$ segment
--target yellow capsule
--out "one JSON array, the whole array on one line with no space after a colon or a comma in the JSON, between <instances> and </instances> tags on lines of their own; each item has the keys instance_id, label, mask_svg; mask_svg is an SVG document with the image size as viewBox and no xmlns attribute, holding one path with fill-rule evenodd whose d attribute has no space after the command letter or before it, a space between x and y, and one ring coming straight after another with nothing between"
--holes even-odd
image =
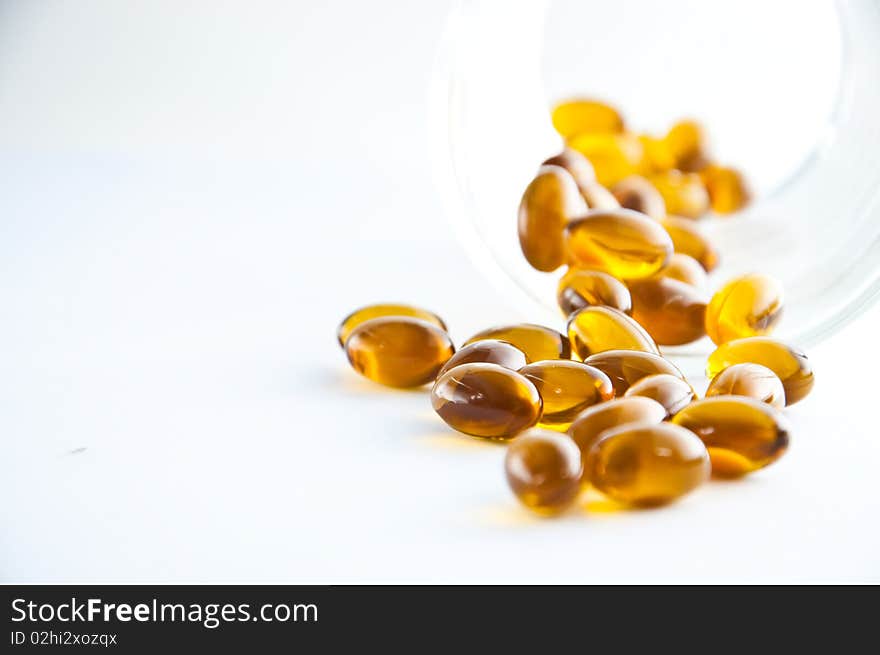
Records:
<instances>
[{"instance_id":1,"label":"yellow capsule","mask_svg":"<svg viewBox=\"0 0 880 655\"><path fill-rule=\"evenodd\" d=\"M581 487L582 463L579 450L569 436L534 427L515 439L508 446L504 464L507 482L516 496L524 505L537 512L547 514L558 513L572 504L579 494Z\"/></svg>"},{"instance_id":2,"label":"yellow capsule","mask_svg":"<svg viewBox=\"0 0 880 655\"><path fill-rule=\"evenodd\" d=\"M706 373L711 380L722 371L735 364L752 363L763 365L773 371L781 380L784 388L786 405L789 406L801 400L809 394L814 384L814 374L805 353L769 337L751 337L730 341L720 346L709 356Z\"/></svg>"},{"instance_id":3,"label":"yellow capsule","mask_svg":"<svg viewBox=\"0 0 880 655\"><path fill-rule=\"evenodd\" d=\"M566 257L564 230L570 219L585 212L587 207L573 178L565 169L557 166L542 166L522 196L518 214L518 230L521 249L529 264L541 271L552 271L565 263Z\"/></svg>"},{"instance_id":4,"label":"yellow capsule","mask_svg":"<svg viewBox=\"0 0 880 655\"><path fill-rule=\"evenodd\" d=\"M528 363L525 354L518 348L507 342L491 339L487 339L466 345L451 357L437 375L438 378L453 367L467 363L493 363L516 371Z\"/></svg>"},{"instance_id":5,"label":"yellow capsule","mask_svg":"<svg viewBox=\"0 0 880 655\"><path fill-rule=\"evenodd\" d=\"M515 371L490 363L468 363L452 368L438 378L431 392L432 406L439 416L453 429L474 436L491 439L506 440L535 425L542 411L542 399L533 383Z\"/></svg>"},{"instance_id":6,"label":"yellow capsule","mask_svg":"<svg viewBox=\"0 0 880 655\"><path fill-rule=\"evenodd\" d=\"M598 182L592 182L584 185L581 189L581 194L589 209L609 210L619 208L620 204L612 193Z\"/></svg>"},{"instance_id":7,"label":"yellow capsule","mask_svg":"<svg viewBox=\"0 0 880 655\"><path fill-rule=\"evenodd\" d=\"M644 397L654 400L663 406L666 411L666 419L670 418L697 398L696 393L691 385L685 380L674 375L664 374L646 376L630 386L624 397Z\"/></svg>"},{"instance_id":8,"label":"yellow capsule","mask_svg":"<svg viewBox=\"0 0 880 655\"><path fill-rule=\"evenodd\" d=\"M604 432L588 453L585 469L590 482L597 490L619 502L642 506L656 506L675 500L697 488L709 478L711 467L706 447L692 432L669 423L634 423L613 428Z\"/></svg>"},{"instance_id":9,"label":"yellow capsule","mask_svg":"<svg viewBox=\"0 0 880 655\"><path fill-rule=\"evenodd\" d=\"M615 134L611 133L588 133L573 137L569 142L569 146L583 155L591 162L595 171L597 181L604 187L610 187L627 177L639 173L644 156L642 144L635 135L624 133Z\"/></svg>"},{"instance_id":10,"label":"yellow capsule","mask_svg":"<svg viewBox=\"0 0 880 655\"><path fill-rule=\"evenodd\" d=\"M705 134L702 128L695 120L683 120L673 125L665 137L664 141L674 161L674 167L682 171L698 171L705 167L707 163Z\"/></svg>"},{"instance_id":11,"label":"yellow capsule","mask_svg":"<svg viewBox=\"0 0 880 655\"><path fill-rule=\"evenodd\" d=\"M523 352L529 362L552 359L571 359L570 343L567 337L552 329L543 326L532 324L515 324L490 328L482 331L473 336L465 342L464 346L487 339L494 339L507 342L513 345Z\"/></svg>"},{"instance_id":12,"label":"yellow capsule","mask_svg":"<svg viewBox=\"0 0 880 655\"><path fill-rule=\"evenodd\" d=\"M709 196L712 209L717 213L722 214L732 213L746 206L750 199L750 194L744 179L739 171L731 168L714 165L710 165L703 169L700 174Z\"/></svg>"},{"instance_id":13,"label":"yellow capsule","mask_svg":"<svg viewBox=\"0 0 880 655\"><path fill-rule=\"evenodd\" d=\"M560 309L567 318L574 312L589 306L608 306L628 314L631 310L631 300L629 291L625 285L614 277L603 272L588 269L570 268L560 280L557 291L557 299Z\"/></svg>"},{"instance_id":14,"label":"yellow capsule","mask_svg":"<svg viewBox=\"0 0 880 655\"><path fill-rule=\"evenodd\" d=\"M568 322L568 334L574 353L583 360L594 354L610 350L634 350L659 354L659 350L651 337L640 324L622 312L608 307L600 306L591 306L573 313Z\"/></svg>"},{"instance_id":15,"label":"yellow capsule","mask_svg":"<svg viewBox=\"0 0 880 655\"><path fill-rule=\"evenodd\" d=\"M613 210L592 210L583 217L572 221L566 229L566 242L571 257L580 267L600 269L620 279L637 279L651 276L666 265L673 252L672 240L661 225L644 215L627 209Z\"/></svg>"},{"instance_id":16,"label":"yellow capsule","mask_svg":"<svg viewBox=\"0 0 880 655\"><path fill-rule=\"evenodd\" d=\"M773 331L782 315L783 307L783 291L781 285L773 278L760 274L749 274L731 280L715 293L706 309L705 326L708 336L718 345L734 339L755 336L767 336Z\"/></svg>"},{"instance_id":17,"label":"yellow capsule","mask_svg":"<svg viewBox=\"0 0 880 655\"><path fill-rule=\"evenodd\" d=\"M633 319L643 327L658 345L680 345L693 342L705 335L704 323L706 308L706 298L697 288L661 274L652 278L631 282L629 286L633 304Z\"/></svg>"},{"instance_id":18,"label":"yellow capsule","mask_svg":"<svg viewBox=\"0 0 880 655\"><path fill-rule=\"evenodd\" d=\"M566 140L581 134L598 133L614 133L623 131L624 125L623 118L617 110L608 104L596 100L575 98L561 102L552 109L552 123L557 132Z\"/></svg>"},{"instance_id":19,"label":"yellow capsule","mask_svg":"<svg viewBox=\"0 0 880 655\"><path fill-rule=\"evenodd\" d=\"M538 426L555 430L565 430L579 413L591 406L611 399L615 395L609 377L596 368L571 360L547 360L527 365L520 369L519 373L531 381L537 389L543 401L543 411Z\"/></svg>"},{"instance_id":20,"label":"yellow capsule","mask_svg":"<svg viewBox=\"0 0 880 655\"><path fill-rule=\"evenodd\" d=\"M706 392L706 397L721 395L747 396L768 404L778 409L784 408L786 403L784 388L780 379L772 370L759 364L746 363L732 365L718 373L711 381Z\"/></svg>"},{"instance_id":21,"label":"yellow capsule","mask_svg":"<svg viewBox=\"0 0 880 655\"><path fill-rule=\"evenodd\" d=\"M447 326L436 314L414 306L399 304L375 304L359 308L344 318L337 329L337 338L339 343L343 348L348 337L355 328L366 321L374 318L400 316L417 318L433 324L447 332Z\"/></svg>"},{"instance_id":22,"label":"yellow capsule","mask_svg":"<svg viewBox=\"0 0 880 655\"><path fill-rule=\"evenodd\" d=\"M655 187L664 199L667 213L693 219L703 216L709 209L710 205L709 196L699 175L695 173L686 173L676 170L672 170L650 176L649 180Z\"/></svg>"},{"instance_id":23,"label":"yellow capsule","mask_svg":"<svg viewBox=\"0 0 880 655\"><path fill-rule=\"evenodd\" d=\"M613 186L612 192L621 207L637 211L659 221L663 220L666 215L666 208L663 198L654 186L645 178L637 175L633 175L622 180Z\"/></svg>"},{"instance_id":24,"label":"yellow capsule","mask_svg":"<svg viewBox=\"0 0 880 655\"><path fill-rule=\"evenodd\" d=\"M593 445L604 431L621 425L633 423L660 423L665 419L666 411L664 407L652 399L645 397L626 397L611 400L591 407L580 414L568 429L568 433L576 443L584 460Z\"/></svg>"},{"instance_id":25,"label":"yellow capsule","mask_svg":"<svg viewBox=\"0 0 880 655\"><path fill-rule=\"evenodd\" d=\"M584 363L599 369L608 375L615 390L615 397L622 397L630 386L648 375L666 373L685 379L680 370L669 361L658 355L651 353L632 350L612 350L593 355L584 360Z\"/></svg>"},{"instance_id":26,"label":"yellow capsule","mask_svg":"<svg viewBox=\"0 0 880 655\"><path fill-rule=\"evenodd\" d=\"M582 197L588 208L597 209L612 209L620 206L613 194L598 183L593 166L582 154L569 148L565 148L558 154L546 160L542 165L552 165L562 167L570 173L575 181Z\"/></svg>"},{"instance_id":27,"label":"yellow capsule","mask_svg":"<svg viewBox=\"0 0 880 655\"><path fill-rule=\"evenodd\" d=\"M693 402L675 415L672 422L693 432L705 443L711 457L713 474L722 477L737 477L764 467L779 459L788 447L790 431L786 420L781 413L766 404L752 398L737 396L714 396Z\"/></svg>"},{"instance_id":28,"label":"yellow capsule","mask_svg":"<svg viewBox=\"0 0 880 655\"><path fill-rule=\"evenodd\" d=\"M669 263L654 276L657 277L664 277L679 281L698 289L702 289L706 287L708 282L708 278L704 269L694 258L684 254L678 253L674 253L670 259Z\"/></svg>"},{"instance_id":29,"label":"yellow capsule","mask_svg":"<svg viewBox=\"0 0 880 655\"><path fill-rule=\"evenodd\" d=\"M658 138L645 134L637 136L643 148L643 159L640 167L643 174L652 174L666 171L675 168L676 163L673 155L665 139Z\"/></svg>"},{"instance_id":30,"label":"yellow capsule","mask_svg":"<svg viewBox=\"0 0 880 655\"><path fill-rule=\"evenodd\" d=\"M706 272L710 272L717 267L719 259L718 251L714 246L702 233L693 220L681 218L676 216L667 216L661 223L671 238L675 252L690 256L699 262Z\"/></svg>"},{"instance_id":31,"label":"yellow capsule","mask_svg":"<svg viewBox=\"0 0 880 655\"><path fill-rule=\"evenodd\" d=\"M422 386L434 380L438 372L454 353L455 349L451 340L445 331L430 323L414 318L396 316L375 318L364 322L352 331L345 343L345 349L349 362L357 372L371 380L388 386L405 388Z\"/></svg>"}]
</instances>

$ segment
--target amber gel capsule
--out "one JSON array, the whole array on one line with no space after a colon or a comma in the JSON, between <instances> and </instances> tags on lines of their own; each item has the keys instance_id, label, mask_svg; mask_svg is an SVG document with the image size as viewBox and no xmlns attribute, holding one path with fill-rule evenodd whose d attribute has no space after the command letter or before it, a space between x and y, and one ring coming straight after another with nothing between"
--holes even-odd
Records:
<instances>
[{"instance_id":1,"label":"amber gel capsule","mask_svg":"<svg viewBox=\"0 0 880 655\"><path fill-rule=\"evenodd\" d=\"M493 363L514 370L518 370L527 364L527 359L524 353L513 345L503 341L487 339L463 347L450 358L438 374L438 377L455 366L467 363Z\"/></svg>"},{"instance_id":2,"label":"amber gel capsule","mask_svg":"<svg viewBox=\"0 0 880 655\"><path fill-rule=\"evenodd\" d=\"M607 306L628 314L631 310L631 303L630 292L624 284L609 274L599 271L588 269L570 268L560 280L557 290L557 301L564 315L568 317L574 312L589 306Z\"/></svg>"},{"instance_id":3,"label":"amber gel capsule","mask_svg":"<svg viewBox=\"0 0 880 655\"><path fill-rule=\"evenodd\" d=\"M535 425L542 411L542 400L534 384L519 373L495 364L483 363L469 363L454 367L437 379L431 394L433 408L450 427L463 433L478 437L503 440L511 438L526 429Z\"/></svg>"},{"instance_id":4,"label":"amber gel capsule","mask_svg":"<svg viewBox=\"0 0 880 655\"><path fill-rule=\"evenodd\" d=\"M563 168L556 166L542 166L522 196L518 214L518 230L521 249L529 264L538 270L548 272L554 270L566 262L566 253L564 240L564 228L571 218L584 212L587 208L573 177Z\"/></svg>"},{"instance_id":5,"label":"amber gel capsule","mask_svg":"<svg viewBox=\"0 0 880 655\"><path fill-rule=\"evenodd\" d=\"M667 213L693 219L703 216L710 209L710 199L700 176L695 173L683 173L677 170L673 170L650 176L649 180L655 187L664 199Z\"/></svg>"},{"instance_id":6,"label":"amber gel capsule","mask_svg":"<svg viewBox=\"0 0 880 655\"><path fill-rule=\"evenodd\" d=\"M357 372L371 380L392 387L418 387L433 381L439 371L455 351L452 341L445 331L428 322L408 317L384 317L367 320L352 331L345 343L345 351L351 365Z\"/></svg>"},{"instance_id":7,"label":"amber gel capsule","mask_svg":"<svg viewBox=\"0 0 880 655\"><path fill-rule=\"evenodd\" d=\"M551 116L553 125L557 132L566 140L581 134L594 133L609 133L623 132L624 122L622 117L616 109L606 103L590 99L575 98L558 103L552 110Z\"/></svg>"},{"instance_id":8,"label":"amber gel capsule","mask_svg":"<svg viewBox=\"0 0 880 655\"><path fill-rule=\"evenodd\" d=\"M809 394L814 384L814 373L806 355L799 350L769 337L751 337L730 341L719 347L709 356L706 372L708 377L712 379L725 369L733 365L743 363L753 363L763 365L775 373L782 382L785 393L785 403L789 406L801 400Z\"/></svg>"},{"instance_id":9,"label":"amber gel capsule","mask_svg":"<svg viewBox=\"0 0 880 655\"><path fill-rule=\"evenodd\" d=\"M665 229L655 221L642 214L631 210L620 209L616 210L592 210L583 217L573 220L566 229L566 242L571 256L580 267L603 270L620 279L637 279L651 276L666 265L673 252L672 242Z\"/></svg>"},{"instance_id":10,"label":"amber gel capsule","mask_svg":"<svg viewBox=\"0 0 880 655\"><path fill-rule=\"evenodd\" d=\"M642 378L630 387L624 397L645 397L654 400L663 406L666 411L666 419L670 418L697 398L696 393L688 382L676 376L667 374L657 374Z\"/></svg>"},{"instance_id":11,"label":"amber gel capsule","mask_svg":"<svg viewBox=\"0 0 880 655\"><path fill-rule=\"evenodd\" d=\"M690 431L669 423L631 423L607 430L602 433L587 455L585 470L591 484L602 493L619 502L643 506L655 506L673 501L695 489L707 480L711 470L708 452L703 443Z\"/></svg>"},{"instance_id":12,"label":"amber gel capsule","mask_svg":"<svg viewBox=\"0 0 880 655\"><path fill-rule=\"evenodd\" d=\"M640 134L638 138L643 148L643 158L641 163L640 170L645 174L652 174L662 172L674 168L676 163L672 153L664 138L659 138L646 134Z\"/></svg>"},{"instance_id":13,"label":"amber gel capsule","mask_svg":"<svg viewBox=\"0 0 880 655\"><path fill-rule=\"evenodd\" d=\"M682 171L698 171L705 167L707 163L705 134L700 124L692 120L682 120L672 126L664 140L667 147L674 161L674 167Z\"/></svg>"},{"instance_id":14,"label":"amber gel capsule","mask_svg":"<svg viewBox=\"0 0 880 655\"><path fill-rule=\"evenodd\" d=\"M693 220L674 216L668 216L660 222L671 238L675 252L684 254L692 257L699 262L706 272L710 272L717 267L719 260L718 251L708 238L703 234Z\"/></svg>"},{"instance_id":15,"label":"amber gel capsule","mask_svg":"<svg viewBox=\"0 0 880 655\"><path fill-rule=\"evenodd\" d=\"M571 315L568 324L568 334L574 351L579 358L584 359L594 354L610 350L634 350L659 354L659 350L651 337L639 323L620 311L608 307L595 306L584 308Z\"/></svg>"},{"instance_id":16,"label":"amber gel capsule","mask_svg":"<svg viewBox=\"0 0 880 655\"><path fill-rule=\"evenodd\" d=\"M643 213L656 220L661 221L666 217L666 208L663 198L654 186L646 178L639 176L630 176L620 181L613 187L612 192L616 199L622 207Z\"/></svg>"},{"instance_id":17,"label":"amber gel capsule","mask_svg":"<svg viewBox=\"0 0 880 655\"><path fill-rule=\"evenodd\" d=\"M784 388L780 379L773 371L762 365L749 363L744 363L731 366L718 373L711 381L706 392L706 397L721 395L747 396L768 404L778 409L785 408L785 395Z\"/></svg>"},{"instance_id":18,"label":"amber gel capsule","mask_svg":"<svg viewBox=\"0 0 880 655\"><path fill-rule=\"evenodd\" d=\"M625 424L640 422L659 423L665 419L666 411L664 407L655 401L646 397L635 396L615 399L591 407L580 414L568 429L568 433L575 442L585 459L590 449L604 431Z\"/></svg>"},{"instance_id":19,"label":"amber gel capsule","mask_svg":"<svg viewBox=\"0 0 880 655\"><path fill-rule=\"evenodd\" d=\"M572 138L569 142L570 147L576 150L589 159L594 168L598 183L607 188L628 177L639 172L644 156L643 145L635 135L624 133L608 134L583 134Z\"/></svg>"},{"instance_id":20,"label":"amber gel capsule","mask_svg":"<svg viewBox=\"0 0 880 655\"><path fill-rule=\"evenodd\" d=\"M513 492L524 505L541 513L557 513L569 507L579 494L582 464L579 450L569 436L534 427L512 441L508 447L504 464L507 481Z\"/></svg>"},{"instance_id":21,"label":"amber gel capsule","mask_svg":"<svg viewBox=\"0 0 880 655\"><path fill-rule=\"evenodd\" d=\"M714 294L706 310L705 321L706 331L712 341L719 345L730 340L753 336L766 336L773 331L782 315L783 307L783 291L781 286L774 278L761 274L749 274L731 280Z\"/></svg>"},{"instance_id":22,"label":"amber gel capsule","mask_svg":"<svg viewBox=\"0 0 880 655\"><path fill-rule=\"evenodd\" d=\"M751 398L740 396L714 396L693 402L675 415L671 421L693 432L706 444L712 461L712 470L715 475L723 477L737 477L769 465L782 456L788 447L790 430L787 421L782 414L767 404Z\"/></svg>"},{"instance_id":23,"label":"amber gel capsule","mask_svg":"<svg viewBox=\"0 0 880 655\"><path fill-rule=\"evenodd\" d=\"M536 386L543 401L543 410L538 426L556 430L565 430L579 413L591 406L610 400L615 395L609 377L596 368L571 360L547 360L527 365L518 371Z\"/></svg>"},{"instance_id":24,"label":"amber gel capsule","mask_svg":"<svg viewBox=\"0 0 880 655\"><path fill-rule=\"evenodd\" d=\"M570 343L567 337L552 329L543 326L532 324L515 324L490 328L482 331L473 336L465 342L466 346L478 341L493 339L508 342L524 352L529 362L551 359L571 359Z\"/></svg>"},{"instance_id":25,"label":"amber gel capsule","mask_svg":"<svg viewBox=\"0 0 880 655\"><path fill-rule=\"evenodd\" d=\"M632 282L629 286L633 303L633 319L643 326L653 339L660 345L680 345L693 342L705 334L704 322L706 309L706 299L703 293L697 288L661 274L652 278Z\"/></svg>"},{"instance_id":26,"label":"amber gel capsule","mask_svg":"<svg viewBox=\"0 0 880 655\"><path fill-rule=\"evenodd\" d=\"M680 281L697 289L702 289L707 286L708 278L704 269L696 260L687 255L679 253L674 253L670 259L669 263L653 277L665 277Z\"/></svg>"},{"instance_id":27,"label":"amber gel capsule","mask_svg":"<svg viewBox=\"0 0 880 655\"><path fill-rule=\"evenodd\" d=\"M646 376L663 373L673 375L685 380L680 370L670 362L662 357L653 353L630 350L613 350L596 354L587 358L584 363L602 370L610 378L617 397L623 396L630 386Z\"/></svg>"},{"instance_id":28,"label":"amber gel capsule","mask_svg":"<svg viewBox=\"0 0 880 655\"><path fill-rule=\"evenodd\" d=\"M413 306L401 304L374 304L356 310L344 318L337 329L337 336L340 346L344 347L346 339L356 327L368 320L381 317L401 316L417 318L432 323L444 331L448 330L446 324L436 315L426 310Z\"/></svg>"},{"instance_id":29,"label":"amber gel capsule","mask_svg":"<svg viewBox=\"0 0 880 655\"><path fill-rule=\"evenodd\" d=\"M714 165L710 165L699 172L708 192L712 209L719 214L725 214L735 212L749 203L750 193L742 176L736 169Z\"/></svg>"}]
</instances>

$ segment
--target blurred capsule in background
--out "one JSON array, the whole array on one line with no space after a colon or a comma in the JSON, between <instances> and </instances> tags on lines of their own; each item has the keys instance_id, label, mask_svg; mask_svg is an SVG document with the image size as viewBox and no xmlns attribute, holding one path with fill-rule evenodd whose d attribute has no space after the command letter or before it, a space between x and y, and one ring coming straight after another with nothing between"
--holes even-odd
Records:
<instances>
[{"instance_id":1,"label":"blurred capsule in background","mask_svg":"<svg viewBox=\"0 0 880 655\"><path fill-rule=\"evenodd\" d=\"M675 252L687 255L699 262L706 272L710 272L716 268L719 262L719 255L717 250L711 242L701 231L698 225L692 220L669 215L660 222L671 238Z\"/></svg>"},{"instance_id":2,"label":"blurred capsule in background","mask_svg":"<svg viewBox=\"0 0 880 655\"><path fill-rule=\"evenodd\" d=\"M671 170L650 176L649 180L662 196L665 203L667 213L691 219L698 219L708 212L710 205L709 195L699 175L695 173L686 173L676 170Z\"/></svg>"},{"instance_id":3,"label":"blurred capsule in background","mask_svg":"<svg viewBox=\"0 0 880 655\"><path fill-rule=\"evenodd\" d=\"M636 136L628 133L588 133L573 137L569 142L569 146L586 157L593 165L598 183L607 188L611 187L625 178L639 173L641 168L644 157L642 144Z\"/></svg>"},{"instance_id":4,"label":"blurred capsule in background","mask_svg":"<svg viewBox=\"0 0 880 655\"><path fill-rule=\"evenodd\" d=\"M600 133L618 133L624 130L624 121L620 113L612 106L599 100L584 98L572 98L558 103L553 108L551 114L552 123L557 132L567 141L578 135Z\"/></svg>"},{"instance_id":5,"label":"blurred capsule in background","mask_svg":"<svg viewBox=\"0 0 880 655\"><path fill-rule=\"evenodd\" d=\"M659 221L663 220L666 215L666 208L663 198L654 186L645 178L637 175L633 175L622 180L613 186L612 192L621 207L637 211Z\"/></svg>"},{"instance_id":6,"label":"blurred capsule in background","mask_svg":"<svg viewBox=\"0 0 880 655\"><path fill-rule=\"evenodd\" d=\"M706 273L702 266L692 257L681 253L674 253L666 266L657 273L654 277L665 277L682 282L695 288L701 291L708 285L708 278Z\"/></svg>"},{"instance_id":7,"label":"blurred capsule in background","mask_svg":"<svg viewBox=\"0 0 880 655\"><path fill-rule=\"evenodd\" d=\"M707 141L705 133L701 125L693 120L683 120L674 124L667 133L664 139L665 144L669 151L674 162L673 168L686 172L700 171L708 164L707 147Z\"/></svg>"},{"instance_id":8,"label":"blurred capsule in background","mask_svg":"<svg viewBox=\"0 0 880 655\"><path fill-rule=\"evenodd\" d=\"M737 211L747 205L750 200L750 193L743 177L740 172L732 168L715 165L710 165L699 172L708 193L712 210L719 214L727 214Z\"/></svg>"}]
</instances>

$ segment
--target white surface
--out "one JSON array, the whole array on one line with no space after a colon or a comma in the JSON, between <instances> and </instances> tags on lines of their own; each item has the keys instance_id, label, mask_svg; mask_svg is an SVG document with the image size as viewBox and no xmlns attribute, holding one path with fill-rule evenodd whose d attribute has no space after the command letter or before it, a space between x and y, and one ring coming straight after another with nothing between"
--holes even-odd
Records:
<instances>
[{"instance_id":1,"label":"white surface","mask_svg":"<svg viewBox=\"0 0 880 655\"><path fill-rule=\"evenodd\" d=\"M226 6L107 2L6 4L0 13L0 323L0 437L4 446L0 464L0 575L3 581L469 582L718 581L880 581L877 404L877 309L810 354L819 378L815 394L789 412L795 429L791 451L780 463L739 483L711 484L679 504L662 510L604 513L600 504L557 520L537 520L518 508L502 478L503 448L454 435L430 410L427 392L395 392L374 386L351 373L333 337L337 321L355 305L386 299L425 304L446 317L457 340L489 324L530 318L505 305L467 262L447 227L432 186L424 130L426 84L445 3L429 7L400 3Z\"/></svg>"}]
</instances>

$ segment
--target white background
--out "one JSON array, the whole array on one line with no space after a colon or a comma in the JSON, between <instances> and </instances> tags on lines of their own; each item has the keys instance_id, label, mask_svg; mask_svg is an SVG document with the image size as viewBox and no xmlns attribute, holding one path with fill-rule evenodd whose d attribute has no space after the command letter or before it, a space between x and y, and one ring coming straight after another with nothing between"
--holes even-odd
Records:
<instances>
[{"instance_id":1,"label":"white background","mask_svg":"<svg viewBox=\"0 0 880 655\"><path fill-rule=\"evenodd\" d=\"M737 483L713 483L676 505L657 511L607 512L600 500L555 521L534 518L517 507L502 478L503 448L455 435L432 413L426 391L395 392L367 383L350 371L333 335L338 320L356 305L396 299L429 306L446 318L457 341L490 324L530 319L505 303L471 265L450 231L433 181L427 135L428 91L436 46L450 3L93 2L6 2L0 6L0 517L0 575L3 581L338 582L880 581L880 435L877 428L878 308L811 353L818 380L814 395L788 412L795 428L791 452L776 465Z\"/></svg>"}]
</instances>

